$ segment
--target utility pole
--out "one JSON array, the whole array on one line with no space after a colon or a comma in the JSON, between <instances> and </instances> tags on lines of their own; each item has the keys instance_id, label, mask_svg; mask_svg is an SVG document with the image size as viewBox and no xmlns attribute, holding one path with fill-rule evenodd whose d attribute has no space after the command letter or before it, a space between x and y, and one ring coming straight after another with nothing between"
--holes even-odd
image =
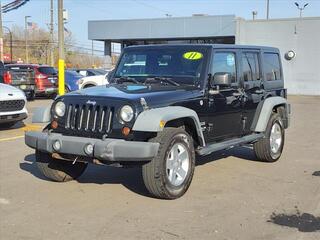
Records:
<instances>
[{"instance_id":1,"label":"utility pole","mask_svg":"<svg viewBox=\"0 0 320 240\"><path fill-rule=\"evenodd\" d=\"M0 3L0 59L3 63L4 58L3 53L3 35L2 20L2 9L1 0Z\"/></svg>"},{"instance_id":2,"label":"utility pole","mask_svg":"<svg viewBox=\"0 0 320 240\"><path fill-rule=\"evenodd\" d=\"M267 10L266 17L267 21L269 18L269 14L270 4L270 0L267 0Z\"/></svg>"},{"instance_id":3,"label":"utility pole","mask_svg":"<svg viewBox=\"0 0 320 240\"><path fill-rule=\"evenodd\" d=\"M65 91L65 76L64 71L65 71L64 67L65 63L64 56L64 27L63 8L63 0L58 0L58 28L59 56L58 66L59 74L59 78L58 91L59 95L64 95Z\"/></svg>"},{"instance_id":4,"label":"utility pole","mask_svg":"<svg viewBox=\"0 0 320 240\"><path fill-rule=\"evenodd\" d=\"M92 52L91 51L92 58L92 66L94 66L94 44L92 39L92 50L91 48Z\"/></svg>"},{"instance_id":5,"label":"utility pole","mask_svg":"<svg viewBox=\"0 0 320 240\"><path fill-rule=\"evenodd\" d=\"M7 29L9 33L10 37L10 61L12 64L13 60L13 36L12 32L8 27L4 26L2 26L3 29Z\"/></svg>"},{"instance_id":6,"label":"utility pole","mask_svg":"<svg viewBox=\"0 0 320 240\"><path fill-rule=\"evenodd\" d=\"M54 5L53 0L51 0L50 13L51 18L50 21L50 46L49 44L50 50L50 65L53 66L54 66Z\"/></svg>"},{"instance_id":7,"label":"utility pole","mask_svg":"<svg viewBox=\"0 0 320 240\"><path fill-rule=\"evenodd\" d=\"M25 63L28 63L29 62L28 55L28 26L27 19L31 17L32 16L25 16Z\"/></svg>"}]
</instances>

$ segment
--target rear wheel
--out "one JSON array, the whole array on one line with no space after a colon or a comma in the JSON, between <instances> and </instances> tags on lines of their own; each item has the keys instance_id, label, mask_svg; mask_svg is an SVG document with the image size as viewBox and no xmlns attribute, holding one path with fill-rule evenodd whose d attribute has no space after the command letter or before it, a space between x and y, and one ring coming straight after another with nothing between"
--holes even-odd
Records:
<instances>
[{"instance_id":1,"label":"rear wheel","mask_svg":"<svg viewBox=\"0 0 320 240\"><path fill-rule=\"evenodd\" d=\"M82 175L85 170L87 166L87 163L79 162L74 163L67 161L56 159L51 156L51 154L38 151L36 151L36 164L41 173L48 178L54 181L59 182L65 182L70 181L76 179Z\"/></svg>"},{"instance_id":2,"label":"rear wheel","mask_svg":"<svg viewBox=\"0 0 320 240\"><path fill-rule=\"evenodd\" d=\"M195 166L195 153L192 139L184 129L180 128L166 128L161 132L157 136L149 141L154 142L158 142L160 145L157 156L153 160L142 167L143 179L146 187L151 194L156 197L166 199L175 199L181 197L188 189L191 183Z\"/></svg>"},{"instance_id":3,"label":"rear wheel","mask_svg":"<svg viewBox=\"0 0 320 240\"><path fill-rule=\"evenodd\" d=\"M267 162L273 162L277 161L280 157L281 156L284 144L285 137L285 133L282 120L280 114L275 112L271 114L271 116L267 125L266 132L265 131L266 136L262 139L255 143L254 144L254 150L256 155L259 160Z\"/></svg>"}]
</instances>

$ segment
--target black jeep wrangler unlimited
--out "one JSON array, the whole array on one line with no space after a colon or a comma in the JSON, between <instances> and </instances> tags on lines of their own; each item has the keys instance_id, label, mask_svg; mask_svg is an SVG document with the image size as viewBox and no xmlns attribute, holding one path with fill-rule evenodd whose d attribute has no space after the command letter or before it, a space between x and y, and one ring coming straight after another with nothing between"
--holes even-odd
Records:
<instances>
[{"instance_id":1,"label":"black jeep wrangler unlimited","mask_svg":"<svg viewBox=\"0 0 320 240\"><path fill-rule=\"evenodd\" d=\"M289 126L290 106L287 102L279 50L268 47L225 45L153 45L151 46L137 46L125 48L108 86L100 86L77 91L57 98L50 108L38 109L34 116L34 122L51 122L42 132L26 132L25 141L28 146L35 149L37 166L44 175L52 180L62 182L78 178L85 170L88 163L103 164L114 164L124 166L141 165L144 183L151 194L159 198L174 199L183 195L190 185L195 167L196 155L207 155L217 151L245 144L251 144L258 159L262 161L273 162L279 159L284 146L285 130Z\"/></svg>"}]
</instances>

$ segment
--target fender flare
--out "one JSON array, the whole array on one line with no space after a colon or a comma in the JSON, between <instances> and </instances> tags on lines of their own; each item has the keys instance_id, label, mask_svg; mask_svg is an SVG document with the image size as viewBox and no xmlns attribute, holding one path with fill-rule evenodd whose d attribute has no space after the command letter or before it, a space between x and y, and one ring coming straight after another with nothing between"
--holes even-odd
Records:
<instances>
[{"instance_id":1,"label":"fender flare","mask_svg":"<svg viewBox=\"0 0 320 240\"><path fill-rule=\"evenodd\" d=\"M285 112L281 115L283 119L286 123L284 127L287 128L289 127L290 115L290 105L286 99L282 97L277 96L275 97L270 97L260 102L255 113L253 121L251 126L251 130L255 132L264 132L266 129L269 120L273 110L275 107L282 106L285 108Z\"/></svg>"},{"instance_id":2,"label":"fender flare","mask_svg":"<svg viewBox=\"0 0 320 240\"><path fill-rule=\"evenodd\" d=\"M169 106L167 107L157 108L149 110L144 111L138 115L136 120L132 129L135 131L152 132L159 132L163 131L163 127L160 126L160 122L163 121L166 123L170 121L184 118L188 118L192 120L196 128L196 132L201 146L205 146L205 142L200 123L197 113L193 110L185 107L177 106Z\"/></svg>"}]
</instances>

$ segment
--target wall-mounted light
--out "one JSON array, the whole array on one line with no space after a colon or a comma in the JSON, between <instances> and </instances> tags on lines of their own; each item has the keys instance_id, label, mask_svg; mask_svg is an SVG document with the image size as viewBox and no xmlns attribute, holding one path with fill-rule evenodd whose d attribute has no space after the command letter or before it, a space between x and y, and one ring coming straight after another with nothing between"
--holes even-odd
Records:
<instances>
[{"instance_id":1,"label":"wall-mounted light","mask_svg":"<svg viewBox=\"0 0 320 240\"><path fill-rule=\"evenodd\" d=\"M292 50L291 50L285 53L285 59L289 61L296 57L296 53Z\"/></svg>"}]
</instances>

